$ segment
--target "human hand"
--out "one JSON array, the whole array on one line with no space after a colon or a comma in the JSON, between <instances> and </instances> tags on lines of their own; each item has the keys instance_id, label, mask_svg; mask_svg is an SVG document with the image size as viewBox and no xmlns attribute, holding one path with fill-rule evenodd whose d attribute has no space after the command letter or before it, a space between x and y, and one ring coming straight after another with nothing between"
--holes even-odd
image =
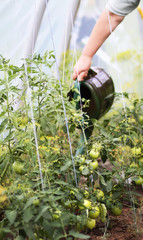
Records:
<instances>
[{"instance_id":1,"label":"human hand","mask_svg":"<svg viewBox=\"0 0 143 240\"><path fill-rule=\"evenodd\" d=\"M88 72L89 69L91 65L92 57L87 56L83 55L81 55L77 63L75 64L74 69L73 76L73 80L83 81L86 76L87 76Z\"/></svg>"}]
</instances>

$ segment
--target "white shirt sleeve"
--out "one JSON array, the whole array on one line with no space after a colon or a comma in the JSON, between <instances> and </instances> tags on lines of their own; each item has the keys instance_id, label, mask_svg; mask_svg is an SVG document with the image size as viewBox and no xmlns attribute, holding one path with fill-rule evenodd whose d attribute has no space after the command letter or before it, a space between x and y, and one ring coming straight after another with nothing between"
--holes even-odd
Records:
<instances>
[{"instance_id":1,"label":"white shirt sleeve","mask_svg":"<svg viewBox=\"0 0 143 240\"><path fill-rule=\"evenodd\" d=\"M125 16L135 9L139 5L140 1L141 0L109 0L106 6L109 11L116 14L116 15Z\"/></svg>"}]
</instances>

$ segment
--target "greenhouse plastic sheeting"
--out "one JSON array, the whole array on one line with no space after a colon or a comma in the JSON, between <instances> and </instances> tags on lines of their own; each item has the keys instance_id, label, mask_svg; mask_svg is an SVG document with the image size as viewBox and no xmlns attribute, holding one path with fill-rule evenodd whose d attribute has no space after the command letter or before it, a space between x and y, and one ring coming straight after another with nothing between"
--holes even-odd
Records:
<instances>
[{"instance_id":1,"label":"greenhouse plastic sheeting","mask_svg":"<svg viewBox=\"0 0 143 240\"><path fill-rule=\"evenodd\" d=\"M0 43L0 54L7 58L10 58L13 63L17 65L20 63L21 58L25 57L25 53L26 49L29 39L29 34L31 30L35 31L36 26L34 25L37 24L33 21L36 15L38 16L39 7L42 2L47 4L41 24L34 52L43 53L47 50L53 50L53 44L52 37L54 41L56 54L59 60L62 50L63 52L65 41L64 43L64 38L66 29L66 25L70 18L70 14L75 14L71 12L74 10L75 12L74 5L76 8L79 1L75 0L63 0L61 5L61 1L55 0L50 1L42 0L41 1L37 0L0 0L0 30L1 34ZM70 36L71 31L66 33Z\"/></svg>"},{"instance_id":2,"label":"greenhouse plastic sheeting","mask_svg":"<svg viewBox=\"0 0 143 240\"><path fill-rule=\"evenodd\" d=\"M105 0L83 0L79 1L75 0L49 0L41 23L39 32L34 50L37 53L43 53L47 50L52 50L55 46L55 54L59 63L62 52L66 50L68 46L70 37L71 37L70 49L76 46L76 50L82 50L90 34L90 33L100 14L104 8L107 1ZM143 21L137 10L135 10L125 18L125 19L98 51L93 60L93 65L97 65L107 70L112 77L115 83L116 91L122 91L135 92L141 97L143 92L141 83L142 79L143 67L140 59L143 46ZM29 41L29 31L31 31L31 23L35 24L33 20L37 13L40 0L0 0L0 30L1 34L0 43L0 54L7 58L10 58L12 63L19 66L21 58L25 57L25 50ZM75 23L73 26L73 21L74 15L77 8L77 2L80 2ZM141 6L143 9L143 3L141 0ZM117 63L115 60L115 55L117 58ZM74 13L72 11L75 6ZM55 45L53 48L53 40Z\"/></svg>"}]
</instances>

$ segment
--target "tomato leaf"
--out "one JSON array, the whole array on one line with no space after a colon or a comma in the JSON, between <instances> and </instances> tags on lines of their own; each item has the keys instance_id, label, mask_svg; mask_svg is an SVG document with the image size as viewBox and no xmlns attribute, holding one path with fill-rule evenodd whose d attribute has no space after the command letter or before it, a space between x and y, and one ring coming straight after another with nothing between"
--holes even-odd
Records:
<instances>
[{"instance_id":1,"label":"tomato leaf","mask_svg":"<svg viewBox=\"0 0 143 240\"><path fill-rule=\"evenodd\" d=\"M4 129L5 127L8 122L8 118L7 118L5 119L4 119L2 123L0 125L0 134Z\"/></svg>"},{"instance_id":2,"label":"tomato leaf","mask_svg":"<svg viewBox=\"0 0 143 240\"><path fill-rule=\"evenodd\" d=\"M17 211L15 210L10 211L12 210L6 210L5 213L11 225L13 224L15 220L17 215Z\"/></svg>"},{"instance_id":3,"label":"tomato leaf","mask_svg":"<svg viewBox=\"0 0 143 240\"><path fill-rule=\"evenodd\" d=\"M67 170L71 165L71 161L67 161L69 162L65 163L65 165L60 168L61 173L62 172Z\"/></svg>"},{"instance_id":4,"label":"tomato leaf","mask_svg":"<svg viewBox=\"0 0 143 240\"><path fill-rule=\"evenodd\" d=\"M84 234L78 233L80 232L76 232L72 230L69 232L69 236L72 236L76 238L84 239L88 239L91 237L89 236Z\"/></svg>"},{"instance_id":5,"label":"tomato leaf","mask_svg":"<svg viewBox=\"0 0 143 240\"><path fill-rule=\"evenodd\" d=\"M29 208L27 208L24 212L23 217L23 221L27 223L32 219L33 215L33 213L31 209Z\"/></svg>"}]
</instances>

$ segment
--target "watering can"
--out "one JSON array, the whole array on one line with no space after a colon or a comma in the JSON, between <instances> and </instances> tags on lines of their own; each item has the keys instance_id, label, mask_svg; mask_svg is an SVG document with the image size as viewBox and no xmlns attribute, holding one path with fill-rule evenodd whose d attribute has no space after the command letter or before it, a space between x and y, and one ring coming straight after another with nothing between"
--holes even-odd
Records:
<instances>
[{"instance_id":1,"label":"watering can","mask_svg":"<svg viewBox=\"0 0 143 240\"><path fill-rule=\"evenodd\" d=\"M88 74L84 80L84 81L79 82L76 80L74 84L74 88L68 93L69 99L70 100L75 99L73 100L77 100L76 103L76 109L82 109L83 113L86 113L85 118L88 122L88 126L84 131L87 140L88 140L92 133L93 129L92 119L100 119L104 114L108 112L113 103L114 99L114 92L115 94L114 84L112 79L104 70L104 69L97 67L93 67L89 69ZM85 153L84 152L84 147L82 146L77 150L76 155ZM84 105L84 101L83 103L82 99L84 99L88 100L89 102L88 106ZM82 132L81 137L81 141L79 142L83 143L84 141L84 136ZM87 119L86 115L87 113L88 118L87 120L86 117ZM77 101L79 100L77 99L81 99L81 100Z\"/></svg>"}]
</instances>

